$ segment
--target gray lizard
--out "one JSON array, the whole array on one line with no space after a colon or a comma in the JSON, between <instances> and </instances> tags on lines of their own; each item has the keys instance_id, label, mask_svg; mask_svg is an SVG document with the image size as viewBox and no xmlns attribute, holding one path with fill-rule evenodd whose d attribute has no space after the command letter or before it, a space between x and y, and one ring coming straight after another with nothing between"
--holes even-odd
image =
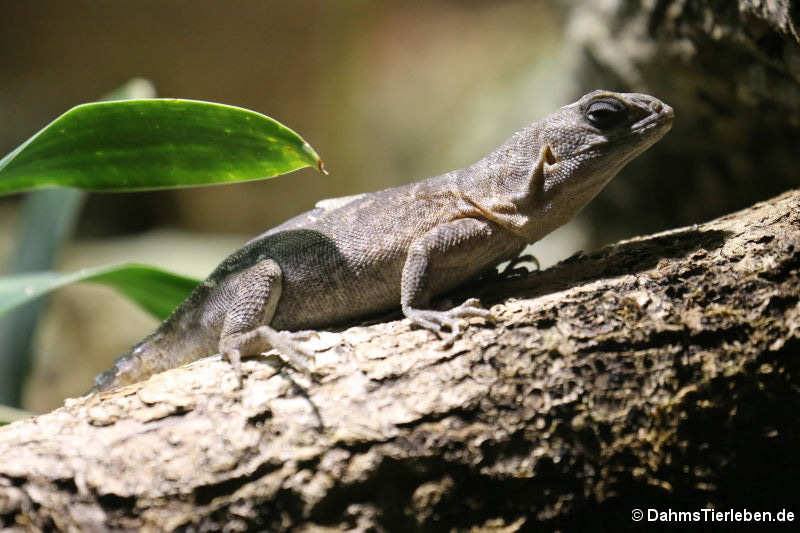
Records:
<instances>
[{"instance_id":1,"label":"gray lizard","mask_svg":"<svg viewBox=\"0 0 800 533\"><path fill-rule=\"evenodd\" d=\"M526 244L534 242L570 220L629 162L668 132L674 116L672 108L650 95L597 90L516 133L501 146L471 166L418 182L380 191L319 202L315 208L265 232L225 259L152 334L116 361L114 366L96 377L96 389L105 390L145 379L154 374L220 352L240 378L240 358L275 348L300 368L306 364L288 332L328 326L400 307L411 323L441 334L459 335L459 322L466 317L490 315L474 298L446 311L428 309L431 299L517 256Z\"/></svg>"}]
</instances>

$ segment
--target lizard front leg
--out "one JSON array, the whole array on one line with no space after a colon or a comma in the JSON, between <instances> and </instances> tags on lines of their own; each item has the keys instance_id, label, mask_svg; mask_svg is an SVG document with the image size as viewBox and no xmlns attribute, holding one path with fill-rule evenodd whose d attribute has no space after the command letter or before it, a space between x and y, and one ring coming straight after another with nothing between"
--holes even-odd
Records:
<instances>
[{"instance_id":1,"label":"lizard front leg","mask_svg":"<svg viewBox=\"0 0 800 533\"><path fill-rule=\"evenodd\" d=\"M445 338L445 345L450 345L461 333L462 318L475 317L491 318L491 313L480 306L477 299L471 298L460 305L445 311L426 309L433 297L458 285L511 255L521 248L519 239L510 235L493 223L471 218L463 218L438 226L414 241L409 249L402 273L401 288L401 304L403 313L412 323L440 334L447 328L451 334Z\"/></svg>"},{"instance_id":2,"label":"lizard front leg","mask_svg":"<svg viewBox=\"0 0 800 533\"><path fill-rule=\"evenodd\" d=\"M219 342L219 350L224 359L230 362L241 385L241 356L256 355L274 347L281 355L288 364L305 373L310 372L306 363L310 356L282 333L269 326L274 315L282 293L282 273L279 264L271 259L267 259L238 274L236 292L228 302Z\"/></svg>"}]
</instances>

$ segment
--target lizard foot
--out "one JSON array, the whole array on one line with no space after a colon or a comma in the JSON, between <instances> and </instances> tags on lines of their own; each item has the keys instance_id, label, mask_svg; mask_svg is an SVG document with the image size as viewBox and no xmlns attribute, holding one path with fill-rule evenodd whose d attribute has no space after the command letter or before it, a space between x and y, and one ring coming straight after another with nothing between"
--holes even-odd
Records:
<instances>
[{"instance_id":1,"label":"lizard foot","mask_svg":"<svg viewBox=\"0 0 800 533\"><path fill-rule=\"evenodd\" d=\"M410 319L411 323L432 331L442 338L445 327L451 332L443 337L442 348L449 348L461 334L461 327L462 319L472 317L493 318L490 311L480 306L479 300L471 297L460 305L445 311L408 308L403 311L406 317Z\"/></svg>"},{"instance_id":2,"label":"lizard foot","mask_svg":"<svg viewBox=\"0 0 800 533\"><path fill-rule=\"evenodd\" d=\"M297 331L282 331L281 333L285 336L292 341L306 341L310 339L314 336L318 334L319 332L315 330L299 330Z\"/></svg>"},{"instance_id":3,"label":"lizard foot","mask_svg":"<svg viewBox=\"0 0 800 533\"><path fill-rule=\"evenodd\" d=\"M242 355L255 355L274 348L283 362L297 371L310 377L315 378L308 363L314 359L314 355L301 347L290 337L268 326L261 326L250 331L227 336L220 341L220 352L223 358L230 362L240 387L242 383L241 361Z\"/></svg>"},{"instance_id":4,"label":"lizard foot","mask_svg":"<svg viewBox=\"0 0 800 533\"><path fill-rule=\"evenodd\" d=\"M537 258L531 254L526 254L524 255L520 255L510 260L508 264L503 269L497 273L497 279L504 280L522 277L526 277L530 274L531 270L522 265L526 263L531 263L535 265L535 269L532 271L540 271L540 264Z\"/></svg>"}]
</instances>

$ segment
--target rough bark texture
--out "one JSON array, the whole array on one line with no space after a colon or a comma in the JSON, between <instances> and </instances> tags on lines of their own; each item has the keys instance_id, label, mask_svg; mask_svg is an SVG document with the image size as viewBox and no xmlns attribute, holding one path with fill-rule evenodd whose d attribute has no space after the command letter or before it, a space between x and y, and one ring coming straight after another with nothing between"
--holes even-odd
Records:
<instances>
[{"instance_id":1,"label":"rough bark texture","mask_svg":"<svg viewBox=\"0 0 800 533\"><path fill-rule=\"evenodd\" d=\"M411 330L405 320L321 333L306 342L318 352L319 384L276 366L269 357L245 362L245 388L237 391L230 367L213 357L113 392L70 400L57 411L0 428L0 526L7 528L81 530L327 530L382 531L609 529L630 525L632 508L695 510L709 505L775 511L795 505L800 441L800 301L800 191L795 191L710 223L619 243L526 277L471 288L493 306L497 324L473 321L455 347L438 351L429 331Z\"/></svg>"},{"instance_id":2,"label":"rough bark texture","mask_svg":"<svg viewBox=\"0 0 800 533\"><path fill-rule=\"evenodd\" d=\"M630 165L627 176L646 175L647 179L617 180L610 185L610 190L590 206L593 214L606 213L596 230L609 236L630 235L631 224L636 224L638 234L710 219L771 197L797 185L797 150L800 140L800 2L784 0L564 0L571 8L569 35L578 44L583 58L574 72L579 89L602 87L619 90L634 90L655 95L676 109L674 129L663 141Z\"/></svg>"}]
</instances>

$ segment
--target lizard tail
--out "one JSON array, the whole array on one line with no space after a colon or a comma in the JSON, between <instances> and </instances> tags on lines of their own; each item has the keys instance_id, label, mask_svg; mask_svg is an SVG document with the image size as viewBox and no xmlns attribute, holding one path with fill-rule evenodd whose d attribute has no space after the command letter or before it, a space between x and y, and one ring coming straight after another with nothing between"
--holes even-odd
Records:
<instances>
[{"instance_id":1,"label":"lizard tail","mask_svg":"<svg viewBox=\"0 0 800 533\"><path fill-rule=\"evenodd\" d=\"M112 367L96 376L92 392L108 390L144 380L155 374L165 371L216 353L219 339L219 329L197 327L203 320L204 307L197 303L203 301L207 294L208 287L202 283L193 292L158 329L117 359Z\"/></svg>"},{"instance_id":2,"label":"lizard tail","mask_svg":"<svg viewBox=\"0 0 800 533\"><path fill-rule=\"evenodd\" d=\"M152 335L137 344L130 350L118 358L111 368L95 376L93 391L104 391L137 382L145 379L165 368L159 369L159 360L164 360Z\"/></svg>"},{"instance_id":3,"label":"lizard tail","mask_svg":"<svg viewBox=\"0 0 800 533\"><path fill-rule=\"evenodd\" d=\"M112 367L96 376L92 392L108 390L144 380L155 374L165 371L216 353L216 344L212 342L204 342L206 339L195 339L195 342L189 342L190 336L182 342L177 344L170 343L161 330L157 330L117 359Z\"/></svg>"}]
</instances>

